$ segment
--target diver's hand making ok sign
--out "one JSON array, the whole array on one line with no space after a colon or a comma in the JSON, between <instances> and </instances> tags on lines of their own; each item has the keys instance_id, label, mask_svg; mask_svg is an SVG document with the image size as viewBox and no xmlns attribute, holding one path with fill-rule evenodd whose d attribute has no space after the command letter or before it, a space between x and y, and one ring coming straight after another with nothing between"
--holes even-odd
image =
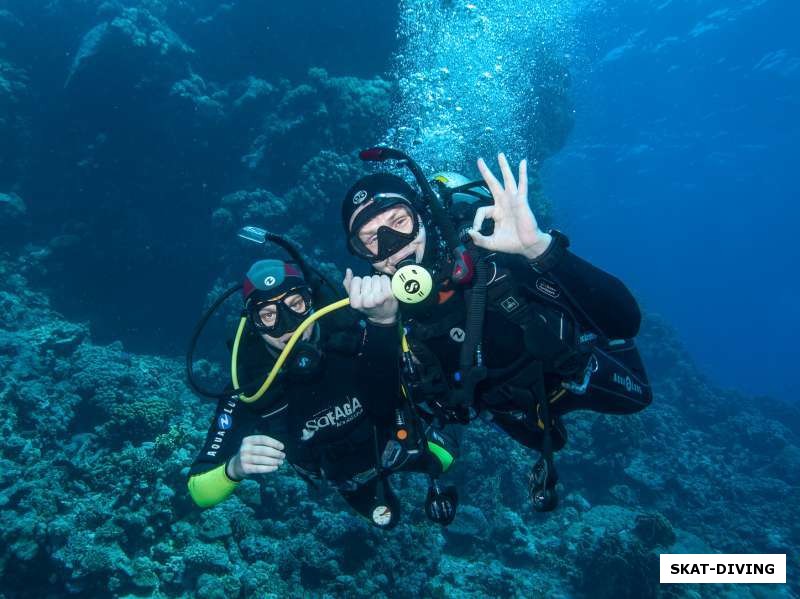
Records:
<instances>
[{"instance_id":1,"label":"diver's hand making ok sign","mask_svg":"<svg viewBox=\"0 0 800 599\"><path fill-rule=\"evenodd\" d=\"M351 307L364 313L369 320L377 324L390 325L397 321L398 302L392 293L390 279L387 275L376 275L364 277L354 277L351 269L347 268L343 284L350 298Z\"/></svg>"},{"instance_id":2,"label":"diver's hand making ok sign","mask_svg":"<svg viewBox=\"0 0 800 599\"><path fill-rule=\"evenodd\" d=\"M481 157L478 161L478 168L493 196L494 205L479 208L476 212L472 228L469 233L476 246L493 251L522 255L531 260L539 257L547 248L552 240L550 235L540 230L536 219L528 203L527 160L521 160L519 167L519 184L515 179L504 153L499 153L498 160L503 178L502 184L493 174ZM494 233L484 237L480 232L483 221L488 218L494 219Z\"/></svg>"}]
</instances>

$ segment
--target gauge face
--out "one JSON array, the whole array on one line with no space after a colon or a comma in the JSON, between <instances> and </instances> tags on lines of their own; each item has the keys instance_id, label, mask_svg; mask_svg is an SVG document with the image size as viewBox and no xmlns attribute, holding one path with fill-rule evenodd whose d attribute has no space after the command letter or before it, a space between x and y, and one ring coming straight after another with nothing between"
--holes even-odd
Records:
<instances>
[{"instance_id":1,"label":"gauge face","mask_svg":"<svg viewBox=\"0 0 800 599\"><path fill-rule=\"evenodd\" d=\"M373 511L372 518L375 523L380 526L385 526L389 524L391 520L392 516L391 511L388 506L381 505L376 507Z\"/></svg>"}]
</instances>

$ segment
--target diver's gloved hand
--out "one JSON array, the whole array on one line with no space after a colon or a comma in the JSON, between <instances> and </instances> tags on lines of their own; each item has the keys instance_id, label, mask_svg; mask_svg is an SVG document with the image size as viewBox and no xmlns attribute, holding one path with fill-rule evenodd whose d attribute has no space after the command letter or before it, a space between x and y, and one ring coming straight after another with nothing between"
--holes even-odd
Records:
<instances>
[{"instance_id":1,"label":"diver's gloved hand","mask_svg":"<svg viewBox=\"0 0 800 599\"><path fill-rule=\"evenodd\" d=\"M285 461L284 445L278 440L265 435L252 435L244 438L241 443L239 452L229 460L226 466L226 475L233 480L242 480L253 474L275 472Z\"/></svg>"},{"instance_id":2,"label":"diver's gloved hand","mask_svg":"<svg viewBox=\"0 0 800 599\"><path fill-rule=\"evenodd\" d=\"M478 160L478 167L494 199L494 205L480 208L476 211L472 229L468 232L476 246L493 251L522 255L531 261L542 255L552 241L551 235L540 230L536 219L528 203L527 160L521 161L519 167L519 186L504 154L500 153L498 159L503 177L503 185L495 177L482 158ZM494 220L494 229L491 235L485 236L480 233L483 221L488 218Z\"/></svg>"},{"instance_id":3,"label":"diver's gloved hand","mask_svg":"<svg viewBox=\"0 0 800 599\"><path fill-rule=\"evenodd\" d=\"M354 277L351 269L347 268L343 284L350 298L350 304L352 308L360 311L366 315L369 320L377 324L389 325L397 321L398 303L392 292L390 278L385 275L376 275L365 277Z\"/></svg>"},{"instance_id":4,"label":"diver's gloved hand","mask_svg":"<svg viewBox=\"0 0 800 599\"><path fill-rule=\"evenodd\" d=\"M443 526L449 525L454 519L456 514L458 503L458 496L456 488L453 486L442 488L434 481L429 489L425 504L425 512L429 519Z\"/></svg>"}]
</instances>

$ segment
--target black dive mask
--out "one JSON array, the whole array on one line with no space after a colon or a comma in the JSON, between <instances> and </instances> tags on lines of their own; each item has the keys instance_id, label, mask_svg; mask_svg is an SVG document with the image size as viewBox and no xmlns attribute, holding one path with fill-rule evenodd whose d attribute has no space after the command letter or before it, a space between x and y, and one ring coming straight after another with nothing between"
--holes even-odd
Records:
<instances>
[{"instance_id":1,"label":"black dive mask","mask_svg":"<svg viewBox=\"0 0 800 599\"><path fill-rule=\"evenodd\" d=\"M352 253L373 263L385 260L396 253L416 239L419 233L420 221L420 215L408 199L399 194L388 193L384 194L376 194L370 203L356 216L351 226L351 232L348 238L348 246ZM372 219L395 208L392 218L367 239L363 239L359 234L364 226Z\"/></svg>"},{"instance_id":2,"label":"black dive mask","mask_svg":"<svg viewBox=\"0 0 800 599\"><path fill-rule=\"evenodd\" d=\"M297 329L313 311L312 299L309 288L303 287L298 287L289 290L278 297L267 300L252 299L248 304L247 309L249 319L256 330L273 338L278 338ZM265 318L261 313L269 305L275 306L274 316ZM287 300L298 294L301 299L294 299L295 303L291 306L287 304Z\"/></svg>"}]
</instances>

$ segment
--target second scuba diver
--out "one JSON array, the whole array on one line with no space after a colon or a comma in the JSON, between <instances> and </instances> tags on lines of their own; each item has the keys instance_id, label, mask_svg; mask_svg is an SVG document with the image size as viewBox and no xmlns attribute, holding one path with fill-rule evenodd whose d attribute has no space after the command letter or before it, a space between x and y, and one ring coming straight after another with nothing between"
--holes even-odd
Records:
<instances>
[{"instance_id":1,"label":"second scuba diver","mask_svg":"<svg viewBox=\"0 0 800 599\"><path fill-rule=\"evenodd\" d=\"M262 259L251 266L243 283L244 313L233 349L232 369L233 389L218 395L201 389L192 376L192 349L208 317L236 288L225 293L199 324L188 358L189 379L196 392L219 399L202 448L190 469L188 487L194 502L201 507L212 507L227 498L244 478L276 471L286 460L308 483L325 480L333 484L350 506L376 526L389 529L397 524L401 508L387 478L398 470L422 472L434 478L449 468L454 458L443 437L433 432L427 439L421 423L401 400L395 354L384 341L388 330L396 331L396 304L386 276L355 277L349 272L344 282L352 307L366 315L366 322L359 321L357 313L348 308L313 322L326 299L320 275L308 267L294 248L281 238L267 234L291 253L296 263ZM449 524L455 513L455 494L446 489L426 501L427 516L442 524ZM240 381L262 381L268 371L270 376L255 394L252 385ZM347 300L321 310L329 311ZM286 343L294 344L287 355Z\"/></svg>"},{"instance_id":2,"label":"second scuba diver","mask_svg":"<svg viewBox=\"0 0 800 599\"><path fill-rule=\"evenodd\" d=\"M419 188L418 192L400 176L384 172L368 175L354 184L343 199L342 216L350 252L371 264L374 272L392 276L392 288L399 299L403 325L401 373L404 387L422 416L439 427L455 422L465 424L480 413L489 418L515 440L542 453L531 473L530 493L536 511L553 510L558 501L553 453L566 443L566 433L559 416L580 408L613 414L630 414L644 409L653 399L644 368L632 338L638 334L641 318L636 300L621 281L570 252L568 238L558 231L542 232L528 203L526 161L520 163L518 182L502 153L498 156L504 182L500 182L481 159L477 164L485 181L471 181L455 173L442 173L429 180L410 157L397 149L379 147L363 151L360 158L371 162L398 161L412 172Z\"/></svg>"}]
</instances>

